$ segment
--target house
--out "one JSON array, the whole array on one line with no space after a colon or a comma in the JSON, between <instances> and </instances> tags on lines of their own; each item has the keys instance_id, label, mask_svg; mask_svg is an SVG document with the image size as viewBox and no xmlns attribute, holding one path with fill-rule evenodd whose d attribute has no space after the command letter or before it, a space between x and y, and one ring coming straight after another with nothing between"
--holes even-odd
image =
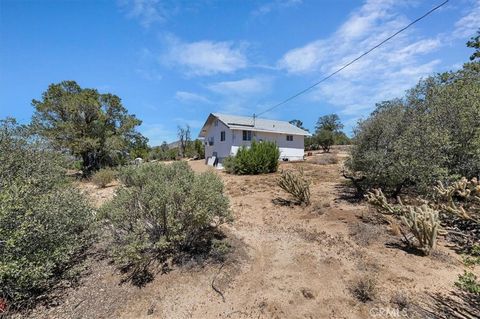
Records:
<instances>
[{"instance_id":1,"label":"house","mask_svg":"<svg viewBox=\"0 0 480 319\"><path fill-rule=\"evenodd\" d=\"M216 113L211 113L208 117L199 134L199 137L204 139L205 143L205 156L207 163L213 156L220 164L226 157L235 155L241 146L249 146L252 140L261 141L272 141L276 143L280 151L280 159L285 160L303 160L304 156L304 137L312 134L287 122L249 117L229 115Z\"/></svg>"}]
</instances>

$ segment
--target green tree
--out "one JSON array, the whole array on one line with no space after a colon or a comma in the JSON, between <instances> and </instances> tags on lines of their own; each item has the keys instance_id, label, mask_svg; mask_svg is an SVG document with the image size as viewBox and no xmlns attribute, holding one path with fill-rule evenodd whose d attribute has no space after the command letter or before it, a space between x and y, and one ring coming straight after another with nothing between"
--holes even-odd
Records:
<instances>
[{"instance_id":1,"label":"green tree","mask_svg":"<svg viewBox=\"0 0 480 319\"><path fill-rule=\"evenodd\" d=\"M334 145L335 141L335 134L334 132L327 129L320 129L322 130L318 131L315 137L316 142L322 147L323 151L328 153L329 152L332 145Z\"/></svg>"},{"instance_id":2,"label":"green tree","mask_svg":"<svg viewBox=\"0 0 480 319\"><path fill-rule=\"evenodd\" d=\"M319 118L316 124L316 131L317 133L321 131L322 130L327 130L333 132L337 132L343 129L343 125L340 120L339 116L336 114L332 114L328 115L325 115Z\"/></svg>"},{"instance_id":3,"label":"green tree","mask_svg":"<svg viewBox=\"0 0 480 319\"><path fill-rule=\"evenodd\" d=\"M473 61L477 59L480 59L480 29L477 31L477 35L473 37L467 42L467 46L476 50L475 51L470 57L470 60Z\"/></svg>"},{"instance_id":4,"label":"green tree","mask_svg":"<svg viewBox=\"0 0 480 319\"><path fill-rule=\"evenodd\" d=\"M336 114L331 114L329 115L325 115L319 118L316 124L316 130L314 138L316 144L320 145L325 152L329 152L332 145L336 144L338 141L338 144L345 144L344 141L346 136L341 130L343 126L338 115Z\"/></svg>"},{"instance_id":5,"label":"green tree","mask_svg":"<svg viewBox=\"0 0 480 319\"><path fill-rule=\"evenodd\" d=\"M73 155L82 159L82 169L85 175L104 166L114 165L126 160L132 150L134 157L145 152L147 139L134 129L142 122L133 115L129 115L127 111L123 106L119 97L112 94L101 94L95 89L82 88L74 81L64 81L57 84L51 84L42 95L42 99L32 101L35 111L32 121L32 126L38 134L48 139L56 150L67 151Z\"/></svg>"},{"instance_id":6,"label":"green tree","mask_svg":"<svg viewBox=\"0 0 480 319\"><path fill-rule=\"evenodd\" d=\"M478 177L480 173L480 62L465 63L461 70L439 74L420 81L415 87L408 91L404 98L380 103L372 114L365 120L360 122L354 132L354 145L351 151L351 156L347 162L347 167L361 178L361 188L366 189L380 187L395 196L406 187L412 188L421 193L427 193L437 181L455 180L462 176L469 178Z\"/></svg>"},{"instance_id":7,"label":"green tree","mask_svg":"<svg viewBox=\"0 0 480 319\"><path fill-rule=\"evenodd\" d=\"M289 123L303 130L308 131L309 131L309 130L303 127L303 123L302 121L297 119L292 119L294 120L289 121Z\"/></svg>"}]
</instances>

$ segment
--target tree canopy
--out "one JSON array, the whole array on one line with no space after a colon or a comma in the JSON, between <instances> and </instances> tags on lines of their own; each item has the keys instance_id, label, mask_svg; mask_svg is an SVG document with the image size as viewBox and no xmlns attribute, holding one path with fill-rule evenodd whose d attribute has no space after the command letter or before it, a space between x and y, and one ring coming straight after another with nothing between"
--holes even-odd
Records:
<instances>
[{"instance_id":1,"label":"tree canopy","mask_svg":"<svg viewBox=\"0 0 480 319\"><path fill-rule=\"evenodd\" d=\"M43 94L41 100L32 100L35 111L32 121L32 126L37 134L46 138L51 142L52 147L62 151L66 151L82 160L84 175L101 167L118 164L130 157L141 156L147 148L147 139L135 130L142 122L133 115L128 114L119 97L110 93L102 94L95 89L82 88L74 81L64 81L57 84L51 84Z\"/></svg>"},{"instance_id":2,"label":"tree canopy","mask_svg":"<svg viewBox=\"0 0 480 319\"><path fill-rule=\"evenodd\" d=\"M467 46L476 50L475 51L470 57L470 60L473 61L479 59L480 59L480 28L477 32L477 35L473 37L467 42Z\"/></svg>"},{"instance_id":3,"label":"tree canopy","mask_svg":"<svg viewBox=\"0 0 480 319\"><path fill-rule=\"evenodd\" d=\"M303 127L303 123L302 121L297 119L292 119L294 120L289 121L289 123L299 128L308 132L309 130Z\"/></svg>"},{"instance_id":4,"label":"tree canopy","mask_svg":"<svg viewBox=\"0 0 480 319\"><path fill-rule=\"evenodd\" d=\"M322 130L326 130L332 132L339 132L342 128L343 130L343 125L340 120L339 116L336 114L328 114L330 115L325 115L320 117L317 122L316 125L316 132L318 133Z\"/></svg>"}]
</instances>

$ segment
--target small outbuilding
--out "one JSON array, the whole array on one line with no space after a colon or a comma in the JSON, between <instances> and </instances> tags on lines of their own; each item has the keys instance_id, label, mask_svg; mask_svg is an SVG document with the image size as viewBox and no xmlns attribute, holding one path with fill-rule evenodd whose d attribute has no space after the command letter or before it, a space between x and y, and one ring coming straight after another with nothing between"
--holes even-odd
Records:
<instances>
[{"instance_id":1,"label":"small outbuilding","mask_svg":"<svg viewBox=\"0 0 480 319\"><path fill-rule=\"evenodd\" d=\"M204 139L205 145L205 158L207 163L211 163L215 162L222 163L223 159L229 156L234 156L241 146L249 146L253 140L258 141L271 141L276 143L280 151L280 159L292 161L297 160L303 160L304 156L304 136L311 136L310 133L285 121L281 121L249 117L230 115L215 113L211 113L208 117L199 134L199 137Z\"/></svg>"}]
</instances>

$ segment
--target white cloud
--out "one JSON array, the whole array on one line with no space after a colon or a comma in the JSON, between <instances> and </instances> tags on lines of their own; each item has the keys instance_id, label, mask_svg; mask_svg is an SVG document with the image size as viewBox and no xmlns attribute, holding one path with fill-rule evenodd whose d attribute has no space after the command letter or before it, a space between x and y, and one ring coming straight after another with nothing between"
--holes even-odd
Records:
<instances>
[{"instance_id":1,"label":"white cloud","mask_svg":"<svg viewBox=\"0 0 480 319\"><path fill-rule=\"evenodd\" d=\"M338 107L338 113L342 114L353 123L362 115L373 109L376 102L402 96L406 90L416 84L421 77L425 77L434 72L440 61L436 59L428 59L426 55L435 51L443 44L439 38L418 38L413 30L408 30L362 58L316 88L306 98L316 101L326 101L331 104ZM314 75L319 78L323 75L327 75L344 65L409 23L409 20L397 12L399 7L406 4L394 1L369 0L361 7L352 13L342 25L328 37L316 40L301 47L288 51L278 62L278 66L291 74Z\"/></svg>"},{"instance_id":2,"label":"white cloud","mask_svg":"<svg viewBox=\"0 0 480 319\"><path fill-rule=\"evenodd\" d=\"M184 42L172 36L167 39L167 53L162 57L162 61L167 64L173 66L180 66L190 75L210 75L224 73L232 73L247 66L247 59L242 46L238 46L231 42L217 42L205 40L201 41L188 43Z\"/></svg>"},{"instance_id":3,"label":"white cloud","mask_svg":"<svg viewBox=\"0 0 480 319\"><path fill-rule=\"evenodd\" d=\"M475 0L477 1L473 1L473 5L471 10L455 23L455 29L453 35L458 38L468 38L474 35L480 26L480 0Z\"/></svg>"},{"instance_id":4,"label":"white cloud","mask_svg":"<svg viewBox=\"0 0 480 319\"><path fill-rule=\"evenodd\" d=\"M147 28L153 24L160 22L164 22L167 18L172 8L167 8L165 1L155 0L119 0L118 2L120 7L126 12L127 17L137 19L142 26Z\"/></svg>"},{"instance_id":5,"label":"white cloud","mask_svg":"<svg viewBox=\"0 0 480 319\"><path fill-rule=\"evenodd\" d=\"M209 99L203 96L198 94L185 91L177 91L175 95L175 98L180 101L186 103L208 103L206 104L212 103Z\"/></svg>"},{"instance_id":6,"label":"white cloud","mask_svg":"<svg viewBox=\"0 0 480 319\"><path fill-rule=\"evenodd\" d=\"M207 86L212 91L224 95L250 95L255 94L264 93L269 90L271 86L271 82L270 78L262 77L256 78L247 78L239 80L231 81L225 81L214 83Z\"/></svg>"},{"instance_id":7,"label":"white cloud","mask_svg":"<svg viewBox=\"0 0 480 319\"><path fill-rule=\"evenodd\" d=\"M280 10L285 8L289 8L294 6L299 5L304 1L300 0L273 0L275 1L268 2L260 6L251 12L253 16L258 16L265 15L271 12L276 10Z\"/></svg>"}]
</instances>

